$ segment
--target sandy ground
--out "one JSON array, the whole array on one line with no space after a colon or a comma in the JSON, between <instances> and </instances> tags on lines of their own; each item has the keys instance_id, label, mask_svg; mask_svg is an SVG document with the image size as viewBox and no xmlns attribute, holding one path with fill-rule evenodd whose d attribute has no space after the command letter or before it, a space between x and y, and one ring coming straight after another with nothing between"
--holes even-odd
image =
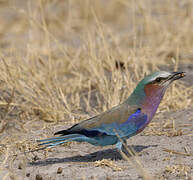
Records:
<instances>
[{"instance_id":1,"label":"sandy ground","mask_svg":"<svg viewBox=\"0 0 193 180\"><path fill-rule=\"evenodd\" d=\"M45 155L45 152L41 151L33 153L27 154L28 160L25 161L26 165L22 165L23 162L21 157L17 157L12 168L17 175L18 179L35 180L33 179L42 180L47 180L80 179L106 179L110 180L119 179L143 179L139 168L134 166L134 164L123 159L113 146L103 147L95 147L86 143L72 143L66 146L61 146L54 148ZM139 156L140 162L147 172L157 179L191 179L193 176L193 129L193 110L191 109L177 112L165 113L159 113L154 120L154 125L165 122L164 130L153 126L146 128L145 132L131 138L127 142L127 146L132 145L132 146ZM154 135L149 134L150 130L152 127L156 130ZM166 152L164 149L174 150L177 154ZM169 119L173 119L172 123L175 122L175 126L171 126ZM54 130L58 130L64 127L57 126ZM97 161L100 161L97 167ZM176 136L174 132L178 132Z\"/></svg>"}]
</instances>

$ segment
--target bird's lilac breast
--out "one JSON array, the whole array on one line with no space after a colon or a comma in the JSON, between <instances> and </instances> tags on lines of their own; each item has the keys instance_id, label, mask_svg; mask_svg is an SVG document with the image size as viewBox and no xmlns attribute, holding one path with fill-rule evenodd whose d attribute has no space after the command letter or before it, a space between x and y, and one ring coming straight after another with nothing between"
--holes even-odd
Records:
<instances>
[{"instance_id":1,"label":"bird's lilac breast","mask_svg":"<svg viewBox=\"0 0 193 180\"><path fill-rule=\"evenodd\" d=\"M165 90L159 86L157 85L149 84L145 86L144 90L146 95L142 102L141 103L141 104L142 111L145 115L146 113L150 122L153 117L162 99L165 92Z\"/></svg>"}]
</instances>

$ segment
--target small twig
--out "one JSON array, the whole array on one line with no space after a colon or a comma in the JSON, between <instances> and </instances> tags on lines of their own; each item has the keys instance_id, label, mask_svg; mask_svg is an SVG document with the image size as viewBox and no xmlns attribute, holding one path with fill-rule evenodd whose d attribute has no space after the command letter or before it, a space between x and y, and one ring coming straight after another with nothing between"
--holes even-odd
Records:
<instances>
[{"instance_id":1,"label":"small twig","mask_svg":"<svg viewBox=\"0 0 193 180\"><path fill-rule=\"evenodd\" d=\"M185 152L188 153L189 153L188 149L186 148L188 147L184 147Z\"/></svg>"},{"instance_id":2,"label":"small twig","mask_svg":"<svg viewBox=\"0 0 193 180\"><path fill-rule=\"evenodd\" d=\"M174 154L188 156L193 156L193 153L189 153L179 152L173 150L165 149L164 147L163 151L168 152Z\"/></svg>"}]
</instances>

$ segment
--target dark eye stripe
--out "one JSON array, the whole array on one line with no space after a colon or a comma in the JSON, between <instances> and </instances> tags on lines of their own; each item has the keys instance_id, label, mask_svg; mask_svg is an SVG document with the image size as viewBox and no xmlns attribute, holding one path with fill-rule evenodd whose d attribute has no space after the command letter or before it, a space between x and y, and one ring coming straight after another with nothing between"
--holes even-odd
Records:
<instances>
[{"instance_id":1,"label":"dark eye stripe","mask_svg":"<svg viewBox=\"0 0 193 180\"><path fill-rule=\"evenodd\" d=\"M166 80L167 78L162 77L158 77L153 81L151 82L154 83L159 83L163 80Z\"/></svg>"}]
</instances>

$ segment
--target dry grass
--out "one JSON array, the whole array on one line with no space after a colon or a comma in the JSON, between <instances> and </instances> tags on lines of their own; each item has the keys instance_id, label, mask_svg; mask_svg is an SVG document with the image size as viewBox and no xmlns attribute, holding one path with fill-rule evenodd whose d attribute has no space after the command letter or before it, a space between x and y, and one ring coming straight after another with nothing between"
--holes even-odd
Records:
<instances>
[{"instance_id":1,"label":"dry grass","mask_svg":"<svg viewBox=\"0 0 193 180\"><path fill-rule=\"evenodd\" d=\"M52 132L51 127L57 124L74 123L106 110L124 100L132 91L139 80L152 71L158 70L160 66L169 66L176 70L183 64L191 63L193 59L192 45L193 41L192 23L193 19L193 4L192 0L184 1L150 1L125 1L121 0L103 1L76 0L64 1L55 0L23 1L0 1L0 94L0 131L1 135L0 150L1 169L6 164L10 155L32 149L34 145L29 143L29 134L43 135L42 131ZM181 82L175 84L167 93L158 111L172 111L192 107L193 101L193 87L187 87Z\"/></svg>"},{"instance_id":2,"label":"dry grass","mask_svg":"<svg viewBox=\"0 0 193 180\"><path fill-rule=\"evenodd\" d=\"M193 153L183 152L179 152L172 150L167 149L163 149L163 151L168 152L172 154L182 155L185 156L193 156Z\"/></svg>"},{"instance_id":3,"label":"dry grass","mask_svg":"<svg viewBox=\"0 0 193 180\"><path fill-rule=\"evenodd\" d=\"M176 165L166 166L165 172L168 172L173 174L177 174L177 176L183 177L185 177L183 176L188 177L188 173L189 173L191 168L190 167L185 165L178 164Z\"/></svg>"},{"instance_id":4,"label":"dry grass","mask_svg":"<svg viewBox=\"0 0 193 180\"><path fill-rule=\"evenodd\" d=\"M114 171L121 171L122 169L122 168L116 165L114 161L105 159L104 159L100 161L95 161L94 164L94 166L99 167L109 167Z\"/></svg>"},{"instance_id":5,"label":"dry grass","mask_svg":"<svg viewBox=\"0 0 193 180\"><path fill-rule=\"evenodd\" d=\"M151 135L166 136L171 137L184 135L186 134L187 136L187 131L183 131L182 128L183 127L190 127L191 129L191 124L186 124L178 125L178 127L176 127L175 120L173 119L166 119L168 120L157 123L153 122L149 124L149 129L144 131L144 135L148 135L147 136ZM189 130L188 133L190 132Z\"/></svg>"},{"instance_id":6,"label":"dry grass","mask_svg":"<svg viewBox=\"0 0 193 180\"><path fill-rule=\"evenodd\" d=\"M151 176L149 172L145 167L144 169L144 165L141 161L138 155L134 150L132 147L126 147L126 150L127 154L123 153L125 152L120 152L123 158L129 162L136 170L141 177L145 180L154 180L154 177L152 175Z\"/></svg>"}]
</instances>

